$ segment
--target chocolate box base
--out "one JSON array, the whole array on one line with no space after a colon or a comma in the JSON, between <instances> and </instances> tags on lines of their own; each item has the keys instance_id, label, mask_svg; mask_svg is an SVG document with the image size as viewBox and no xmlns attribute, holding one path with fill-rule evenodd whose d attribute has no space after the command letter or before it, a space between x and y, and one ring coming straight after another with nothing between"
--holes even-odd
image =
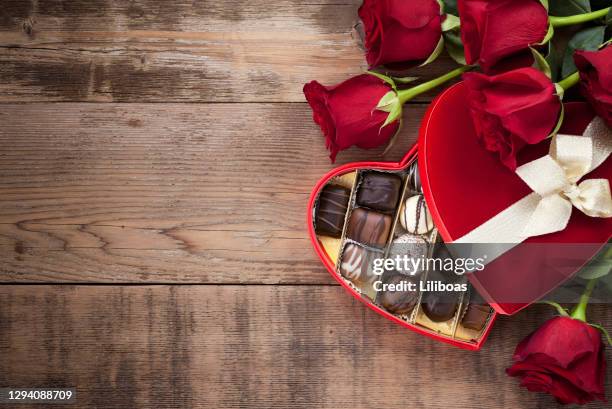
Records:
<instances>
[{"instance_id":1,"label":"chocolate box base","mask_svg":"<svg viewBox=\"0 0 612 409\"><path fill-rule=\"evenodd\" d=\"M352 209L356 206L355 201L359 172L367 172L371 171L396 173L406 171L417 159L417 149L415 145L399 163L367 162L348 164L335 169L324 176L314 188L310 198L308 216L308 228L315 250L330 273L350 294L364 303L369 308L388 319L414 331L440 341L448 343L469 350L477 350L481 348L487 337L497 316L492 310L482 331L471 330L463 327L460 322L466 306L461 298L456 314L452 320L441 323L432 322L422 311L420 307L420 295L417 305L409 316L392 314L376 303L376 293L364 286L360 288L339 273L339 265L341 261L343 246L354 241L346 237L346 231ZM347 187L351 186L352 194L347 212L342 239L337 239L316 235L314 222L315 210L320 192L328 183L337 184ZM393 213L393 225L387 242L393 241L399 217L399 209L405 197L407 188L403 188L401 199L397 205L398 209ZM372 251L384 251L379 248Z\"/></svg>"}]
</instances>

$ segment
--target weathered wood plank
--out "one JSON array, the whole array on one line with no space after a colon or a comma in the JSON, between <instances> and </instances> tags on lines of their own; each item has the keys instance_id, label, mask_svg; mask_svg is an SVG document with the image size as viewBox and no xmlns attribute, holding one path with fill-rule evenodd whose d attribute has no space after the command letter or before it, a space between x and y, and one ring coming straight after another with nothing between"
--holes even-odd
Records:
<instances>
[{"instance_id":1,"label":"weathered wood plank","mask_svg":"<svg viewBox=\"0 0 612 409\"><path fill-rule=\"evenodd\" d=\"M378 316L350 298L339 287L297 286L130 286L0 286L0 383L4 386L73 386L77 388L78 407L131 408L139 407L192 408L404 408L408 407L489 409L494 401L496 407L527 408L558 407L550 397L527 392L504 373L516 344L553 313L550 307L535 307L510 318L506 317L499 320L483 350L476 352L464 351L417 335ZM611 310L606 307L593 308L591 318L609 328L612 324ZM612 380L608 369L608 392Z\"/></svg>"},{"instance_id":2,"label":"weathered wood plank","mask_svg":"<svg viewBox=\"0 0 612 409\"><path fill-rule=\"evenodd\" d=\"M314 79L331 85L367 69L357 36L353 34L359 1L305 3L297 0L276 2L239 0L218 2L179 2L99 0L94 2L41 2L22 0L10 0L2 5L0 22L0 102L46 101L151 102L300 102L304 100L301 90L304 83ZM442 57L437 63L413 72L426 80L447 71L454 65L448 57ZM435 94L430 93L419 100L427 101Z\"/></svg>"},{"instance_id":3,"label":"weathered wood plank","mask_svg":"<svg viewBox=\"0 0 612 409\"><path fill-rule=\"evenodd\" d=\"M257 283L331 283L330 279L316 259L307 236L305 224L307 200L311 189L320 177L334 166L329 161L321 133L311 119L310 109L304 104L0 104L0 281L55 281ZM415 140L418 126L425 107L411 104L404 114L406 124L395 148L383 160L399 160ZM352 150L339 154L339 163L380 157L381 149L374 151Z\"/></svg>"}]
</instances>

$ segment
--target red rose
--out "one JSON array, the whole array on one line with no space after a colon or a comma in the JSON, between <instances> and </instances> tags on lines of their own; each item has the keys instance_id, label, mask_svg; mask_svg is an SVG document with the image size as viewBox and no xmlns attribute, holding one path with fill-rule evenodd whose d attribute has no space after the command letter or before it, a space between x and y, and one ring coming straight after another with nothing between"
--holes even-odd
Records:
<instances>
[{"instance_id":1,"label":"red rose","mask_svg":"<svg viewBox=\"0 0 612 409\"><path fill-rule=\"evenodd\" d=\"M604 354L605 347L602 342L600 332L583 321L567 317L555 317L524 339L517 347L513 357L514 365L507 369L508 375L521 378L521 385L532 391L550 393L561 403L565 404L572 403L583 404L597 399L605 401L604 381L606 364Z\"/></svg>"},{"instance_id":2,"label":"red rose","mask_svg":"<svg viewBox=\"0 0 612 409\"><path fill-rule=\"evenodd\" d=\"M366 58L370 67L401 62L423 62L433 53L442 35L442 18L440 4L435 0L364 0L358 12L364 26L365 36Z\"/></svg>"},{"instance_id":3,"label":"red rose","mask_svg":"<svg viewBox=\"0 0 612 409\"><path fill-rule=\"evenodd\" d=\"M581 85L581 90L599 116L603 118L610 127L612 127L612 46L608 46L600 51L576 51L574 55L574 61L580 73Z\"/></svg>"},{"instance_id":4,"label":"red rose","mask_svg":"<svg viewBox=\"0 0 612 409\"><path fill-rule=\"evenodd\" d=\"M554 129L558 121L561 108L561 100L556 94L555 86L546 75L534 68L529 67L515 70L494 76L488 76L477 73L467 73L463 75L467 90L467 96L477 136L487 150L498 153L502 163L510 169L515 171L517 164L516 155L526 144L535 144L547 138Z\"/></svg>"},{"instance_id":5,"label":"red rose","mask_svg":"<svg viewBox=\"0 0 612 409\"><path fill-rule=\"evenodd\" d=\"M399 127L399 120L382 127L390 113L375 109L383 96L393 89L386 82L375 76L368 74L363 74L352 78L332 87L326 87L315 81L310 82L304 86L304 94L313 111L313 119L320 127L326 138L326 144L331 153L330 158L334 161L337 153L354 145L365 149L369 149L385 144L397 131Z\"/></svg>"},{"instance_id":6,"label":"red rose","mask_svg":"<svg viewBox=\"0 0 612 409\"><path fill-rule=\"evenodd\" d=\"M541 42L545 38L548 28L548 13L539 0L458 0L458 6L461 22L461 36L465 51L466 60L469 65L478 63L485 73L497 71L506 63L512 64L510 68L516 68L528 66L533 63L529 46ZM512 57L509 61L505 59Z\"/></svg>"}]
</instances>

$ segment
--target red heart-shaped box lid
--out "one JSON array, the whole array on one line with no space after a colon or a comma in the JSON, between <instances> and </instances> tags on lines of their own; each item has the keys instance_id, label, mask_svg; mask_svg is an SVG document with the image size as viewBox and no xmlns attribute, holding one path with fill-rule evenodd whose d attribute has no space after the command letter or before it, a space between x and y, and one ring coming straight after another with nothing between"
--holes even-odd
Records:
<instances>
[{"instance_id":1,"label":"red heart-shaped box lid","mask_svg":"<svg viewBox=\"0 0 612 409\"><path fill-rule=\"evenodd\" d=\"M503 166L495 155L485 150L478 142L467 103L466 86L459 82L445 91L432 103L422 122L419 139L419 168L426 200L442 238L450 244L530 193L530 189L515 173ZM580 267L576 267L569 271L560 271L541 265L533 257L533 247L519 245L487 265L484 271L469 275L471 282L499 313L511 314L538 300L572 276ZM530 238L523 243L592 243L574 251L573 256L579 257L586 263L612 236L612 219L588 217L574 207L567 229L559 232ZM565 117L561 133L580 135L595 116L585 103L570 103L565 105ZM519 159L520 164L548 154L549 140L526 149ZM608 159L586 177L612 179L612 160ZM525 302L512 302L512 291L519 291Z\"/></svg>"}]
</instances>

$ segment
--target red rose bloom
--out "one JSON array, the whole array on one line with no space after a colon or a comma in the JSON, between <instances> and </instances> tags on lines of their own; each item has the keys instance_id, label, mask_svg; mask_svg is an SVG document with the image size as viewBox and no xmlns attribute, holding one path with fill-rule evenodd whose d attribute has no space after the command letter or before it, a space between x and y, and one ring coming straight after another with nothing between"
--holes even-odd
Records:
<instances>
[{"instance_id":1,"label":"red rose bloom","mask_svg":"<svg viewBox=\"0 0 612 409\"><path fill-rule=\"evenodd\" d=\"M581 90L599 116L603 118L610 127L612 127L612 46L608 46L600 51L576 51L574 55L574 61L580 73Z\"/></svg>"},{"instance_id":2,"label":"red rose bloom","mask_svg":"<svg viewBox=\"0 0 612 409\"><path fill-rule=\"evenodd\" d=\"M498 153L501 162L511 170L515 170L517 166L517 154L526 144L535 144L547 138L554 129L558 121L561 108L561 100L556 94L555 87L549 78L535 68L527 67L494 76L488 76L477 73L467 73L463 75L467 90L467 97L476 133L484 147L489 151Z\"/></svg>"},{"instance_id":3,"label":"red rose bloom","mask_svg":"<svg viewBox=\"0 0 612 409\"><path fill-rule=\"evenodd\" d=\"M406 62L419 63L424 61L432 54L442 35L441 23L442 17L439 3L435 0L364 0L358 12L364 26L365 36L366 58L370 67L393 63Z\"/></svg>"},{"instance_id":4,"label":"red rose bloom","mask_svg":"<svg viewBox=\"0 0 612 409\"><path fill-rule=\"evenodd\" d=\"M458 8L461 20L461 36L465 51L466 60L469 65L478 63L485 73L497 72L501 69L516 68L528 66L534 62L528 46L541 42L545 38L548 28L548 13L539 0L458 0Z\"/></svg>"},{"instance_id":5,"label":"red rose bloom","mask_svg":"<svg viewBox=\"0 0 612 409\"><path fill-rule=\"evenodd\" d=\"M602 342L600 332L583 321L567 317L555 317L524 339L517 347L513 356L514 363L507 371L508 375L521 378L521 385L532 391L550 393L561 403L565 404L572 403L583 404L597 399L605 401L604 381L606 365L604 353L605 346Z\"/></svg>"},{"instance_id":6,"label":"red rose bloom","mask_svg":"<svg viewBox=\"0 0 612 409\"><path fill-rule=\"evenodd\" d=\"M326 87L313 80L304 86L304 94L313 111L313 119L320 127L326 138L326 144L331 153L330 158L334 161L337 153L354 145L365 149L369 149L385 144L397 131L399 127L399 120L382 127L389 114L376 109L381 98L392 89L387 83L375 76L368 74L363 74L352 78L332 87Z\"/></svg>"}]
</instances>

